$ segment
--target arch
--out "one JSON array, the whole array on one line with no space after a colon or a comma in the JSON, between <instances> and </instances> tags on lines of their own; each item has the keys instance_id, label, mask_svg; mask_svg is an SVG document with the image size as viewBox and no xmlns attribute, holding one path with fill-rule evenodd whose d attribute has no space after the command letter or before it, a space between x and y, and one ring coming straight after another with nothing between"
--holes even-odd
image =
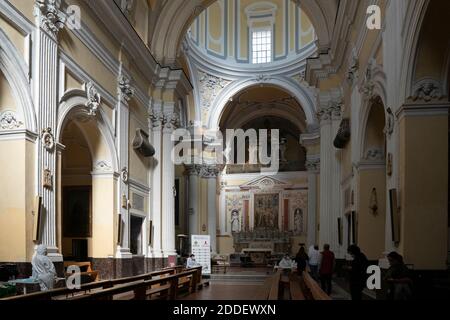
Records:
<instances>
[{"instance_id":1,"label":"arch","mask_svg":"<svg viewBox=\"0 0 450 320\"><path fill-rule=\"evenodd\" d=\"M259 110L253 110L243 116L241 116L237 119L231 118L230 121L234 127L238 128L242 128L245 124L254 120L261 117L265 117L270 116L277 117L285 119L290 122L294 125L302 132L306 132L307 128L302 124L296 119L292 119L291 114L286 110L282 108L272 108L269 110L265 110L263 113Z\"/></svg>"},{"instance_id":2,"label":"arch","mask_svg":"<svg viewBox=\"0 0 450 320\"><path fill-rule=\"evenodd\" d=\"M83 114L84 108L87 101L86 94L83 90L75 89L69 91L62 97L58 111L58 124L55 138L57 142L61 142L63 130L72 117L78 115ZM109 122L101 107L97 116L97 127L108 150L113 172L118 172L119 168L117 151L115 145L114 136ZM89 145L91 154L94 157L96 153L86 132L85 128L79 126Z\"/></svg>"},{"instance_id":3,"label":"arch","mask_svg":"<svg viewBox=\"0 0 450 320\"><path fill-rule=\"evenodd\" d=\"M279 77L273 77L260 80L250 79L246 79L234 82L224 89L219 96L218 95L212 105L212 106L207 123L209 129L219 128L220 120L227 103L232 98L241 91L256 85L265 85L278 87L295 97L302 107L305 114L308 127L316 127L318 123L316 115L316 107L315 100L307 90L302 86L297 84L292 80L281 76Z\"/></svg>"},{"instance_id":4,"label":"arch","mask_svg":"<svg viewBox=\"0 0 450 320\"><path fill-rule=\"evenodd\" d=\"M28 66L18 51L3 30L0 28L0 68L10 85L14 95L18 100L24 120L26 129L34 133L37 133L37 120L33 100L31 94L31 87L29 81L28 71Z\"/></svg>"},{"instance_id":5,"label":"arch","mask_svg":"<svg viewBox=\"0 0 450 320\"><path fill-rule=\"evenodd\" d=\"M157 61L163 64L167 64L171 65L175 64L182 41L191 24L200 13L217 0L192 0L188 1L180 0L171 0L162 8L152 37L151 45L151 50ZM324 1L308 0L304 1L292 0L303 9L310 18L319 39L318 44L320 52L327 52L330 43L337 11L337 6L336 1L328 0Z\"/></svg>"}]
</instances>

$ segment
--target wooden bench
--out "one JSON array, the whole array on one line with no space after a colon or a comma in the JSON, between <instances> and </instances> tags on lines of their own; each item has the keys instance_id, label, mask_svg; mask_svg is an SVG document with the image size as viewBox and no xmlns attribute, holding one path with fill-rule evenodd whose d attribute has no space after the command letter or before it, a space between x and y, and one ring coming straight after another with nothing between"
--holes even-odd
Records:
<instances>
[{"instance_id":1,"label":"wooden bench","mask_svg":"<svg viewBox=\"0 0 450 320\"><path fill-rule=\"evenodd\" d=\"M290 277L290 283L289 287L290 291L290 296L291 300L306 300L301 284L301 280L299 276L295 274L291 274Z\"/></svg>"},{"instance_id":2,"label":"wooden bench","mask_svg":"<svg viewBox=\"0 0 450 320\"><path fill-rule=\"evenodd\" d=\"M279 294L281 275L282 274L281 270L276 272L273 276L267 278L264 283L261 289L257 292L256 297L257 300L278 300L279 298Z\"/></svg>"},{"instance_id":3,"label":"wooden bench","mask_svg":"<svg viewBox=\"0 0 450 320\"><path fill-rule=\"evenodd\" d=\"M140 282L121 284L107 289L78 296L68 299L69 300L83 301L86 300L148 300L152 299L155 294L160 298L162 297L167 299L176 300L178 296L180 289L184 287L185 283L188 283L189 293L191 293L195 290L197 283L195 282L198 277L197 275L198 271L195 269L157 279L153 279ZM189 278L189 282L185 281Z\"/></svg>"},{"instance_id":4,"label":"wooden bench","mask_svg":"<svg viewBox=\"0 0 450 320\"><path fill-rule=\"evenodd\" d=\"M112 280L99 281L82 285L77 289L62 288L43 292L32 293L32 294L16 296L5 299L6 300L27 300L31 301L40 300L60 300L79 295L83 295L92 292L106 289L123 284L141 282L155 278L160 278L170 276L176 273L176 268L169 268L142 275Z\"/></svg>"},{"instance_id":5,"label":"wooden bench","mask_svg":"<svg viewBox=\"0 0 450 320\"><path fill-rule=\"evenodd\" d=\"M305 295L308 296L309 300L327 301L332 300L330 296L329 296L323 291L319 285L310 275L306 270L302 275L302 278Z\"/></svg>"}]
</instances>

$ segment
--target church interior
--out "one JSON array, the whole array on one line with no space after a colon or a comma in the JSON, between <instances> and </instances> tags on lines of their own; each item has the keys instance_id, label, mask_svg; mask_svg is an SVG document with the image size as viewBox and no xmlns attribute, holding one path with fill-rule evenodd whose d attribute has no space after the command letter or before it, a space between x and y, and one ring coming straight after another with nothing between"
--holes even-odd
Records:
<instances>
[{"instance_id":1,"label":"church interior","mask_svg":"<svg viewBox=\"0 0 450 320\"><path fill-rule=\"evenodd\" d=\"M0 299L93 300L176 300L376 300L437 299L450 296L449 126L450 88L450 1L435 0L211 0L0 0L0 267ZM365 266L361 276L367 284L355 284L357 262ZM293 264L285 268L285 258ZM72 280L80 286L69 287Z\"/></svg>"}]
</instances>

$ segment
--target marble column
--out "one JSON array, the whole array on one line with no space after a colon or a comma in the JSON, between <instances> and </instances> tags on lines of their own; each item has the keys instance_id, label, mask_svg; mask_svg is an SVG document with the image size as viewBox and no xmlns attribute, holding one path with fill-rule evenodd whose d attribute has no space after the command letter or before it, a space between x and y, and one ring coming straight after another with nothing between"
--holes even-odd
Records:
<instances>
[{"instance_id":1,"label":"marble column","mask_svg":"<svg viewBox=\"0 0 450 320\"><path fill-rule=\"evenodd\" d=\"M153 230L151 254L155 258L163 258L162 247L162 239L161 235L162 223L162 148L162 132L164 121L164 116L162 110L162 101L153 101L150 113L150 119L152 131L152 142L155 149L155 154L152 160L152 220Z\"/></svg>"},{"instance_id":2,"label":"marble column","mask_svg":"<svg viewBox=\"0 0 450 320\"><path fill-rule=\"evenodd\" d=\"M172 160L172 151L174 147L174 143L172 140L172 133L177 128L179 121L179 116L174 103L172 102L164 102L164 117L165 121L162 136L163 143L162 168L162 249L165 257L176 255L175 238L175 166Z\"/></svg>"},{"instance_id":3,"label":"marble column","mask_svg":"<svg viewBox=\"0 0 450 320\"><path fill-rule=\"evenodd\" d=\"M119 169L122 172L128 172L129 162L129 123L130 113L128 103L134 95L134 90L130 84L130 81L121 71L118 80L118 90L117 123L118 141ZM117 258L131 258L132 256L130 249L130 216L129 199L130 195L129 190L128 181L124 181L124 179L120 179L118 186L119 194L118 192L119 199L118 200L123 226L123 232L122 243L118 247L116 255ZM124 203L125 199L127 203Z\"/></svg>"},{"instance_id":4,"label":"marble column","mask_svg":"<svg viewBox=\"0 0 450 320\"><path fill-rule=\"evenodd\" d=\"M217 192L217 178L219 171L214 165L207 165L202 167L202 178L207 179L207 202L208 224L208 233L210 236L211 249L213 255L217 253L217 240L216 242L217 234L217 212L216 208Z\"/></svg>"},{"instance_id":5,"label":"marble column","mask_svg":"<svg viewBox=\"0 0 450 320\"><path fill-rule=\"evenodd\" d=\"M199 214L198 201L199 193L198 195L199 182L200 166L194 164L192 165L186 166L187 172L189 176L188 205L188 231L189 235L198 235L200 230L199 229Z\"/></svg>"},{"instance_id":6,"label":"marble column","mask_svg":"<svg viewBox=\"0 0 450 320\"><path fill-rule=\"evenodd\" d=\"M306 168L308 172L308 216L307 239L307 246L309 247L316 244L317 230L317 221L316 217L317 211L317 176L319 172L320 168L320 157L312 157L307 160L306 164Z\"/></svg>"},{"instance_id":7,"label":"marble column","mask_svg":"<svg viewBox=\"0 0 450 320\"><path fill-rule=\"evenodd\" d=\"M60 4L47 0L43 1L35 1L34 12L37 27L33 38L33 68L34 104L37 110L38 132L42 133L41 138L37 145L37 194L42 197L43 208L41 224L42 229L39 242L47 247L49 257L55 262L62 261L62 256L57 247L56 195L56 156L54 135L57 125L58 87L58 33L64 26L65 16L60 10Z\"/></svg>"}]
</instances>

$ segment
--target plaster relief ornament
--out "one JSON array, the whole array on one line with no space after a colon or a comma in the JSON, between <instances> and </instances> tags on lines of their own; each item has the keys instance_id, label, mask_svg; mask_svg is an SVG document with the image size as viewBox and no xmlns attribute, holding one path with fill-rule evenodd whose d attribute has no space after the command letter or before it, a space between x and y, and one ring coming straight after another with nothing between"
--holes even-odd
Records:
<instances>
[{"instance_id":1,"label":"plaster relief ornament","mask_svg":"<svg viewBox=\"0 0 450 320\"><path fill-rule=\"evenodd\" d=\"M52 129L51 128L47 128L43 130L41 138L42 143L44 147L47 151L52 151L54 148L55 144L54 137L52 133Z\"/></svg>"},{"instance_id":2,"label":"plaster relief ornament","mask_svg":"<svg viewBox=\"0 0 450 320\"><path fill-rule=\"evenodd\" d=\"M202 72L199 71L199 82L200 94L202 113L202 119L206 121L211 106L216 98L225 87L231 83L231 81Z\"/></svg>"},{"instance_id":3,"label":"plaster relief ornament","mask_svg":"<svg viewBox=\"0 0 450 320\"><path fill-rule=\"evenodd\" d=\"M135 90L131 85L130 80L126 77L124 75L120 75L118 81L118 86L119 92L126 101L130 101L133 96L134 96Z\"/></svg>"},{"instance_id":4,"label":"plaster relief ornament","mask_svg":"<svg viewBox=\"0 0 450 320\"><path fill-rule=\"evenodd\" d=\"M124 183L127 183L129 179L129 175L128 171L126 167L124 167L121 172L121 178Z\"/></svg>"},{"instance_id":5,"label":"plaster relief ornament","mask_svg":"<svg viewBox=\"0 0 450 320\"><path fill-rule=\"evenodd\" d=\"M92 82L89 82L86 87L87 97L88 100L85 105L87 107L88 111L88 115L91 116L95 117L100 106L101 101L101 97L97 90Z\"/></svg>"},{"instance_id":6,"label":"plaster relief ornament","mask_svg":"<svg viewBox=\"0 0 450 320\"><path fill-rule=\"evenodd\" d=\"M349 66L347 73L347 79L350 85L354 85L353 84L357 77L359 68L359 62L356 48L353 48L350 61Z\"/></svg>"},{"instance_id":7,"label":"plaster relief ornament","mask_svg":"<svg viewBox=\"0 0 450 320\"><path fill-rule=\"evenodd\" d=\"M48 189L52 189L53 187L53 177L51 172L49 169L45 169L43 172L43 174L42 179L43 179L42 183L44 188Z\"/></svg>"},{"instance_id":8,"label":"plaster relief ornament","mask_svg":"<svg viewBox=\"0 0 450 320\"><path fill-rule=\"evenodd\" d=\"M436 81L431 79L427 80L421 82L419 86L415 89L413 97L412 96L413 101L422 100L426 102L429 102L433 100L438 100L442 98L442 92L440 88L440 84Z\"/></svg>"},{"instance_id":9,"label":"plaster relief ornament","mask_svg":"<svg viewBox=\"0 0 450 320\"><path fill-rule=\"evenodd\" d=\"M364 96L364 99L369 100L373 95L375 87L375 83L373 79L374 69L376 64L375 60L371 59L368 64L361 90Z\"/></svg>"},{"instance_id":10,"label":"plaster relief ornament","mask_svg":"<svg viewBox=\"0 0 450 320\"><path fill-rule=\"evenodd\" d=\"M387 108L386 112L387 112L386 126L384 130L384 133L388 136L390 137L392 134L394 130L395 124L395 117L393 113L391 108Z\"/></svg>"},{"instance_id":11,"label":"plaster relief ornament","mask_svg":"<svg viewBox=\"0 0 450 320\"><path fill-rule=\"evenodd\" d=\"M42 28L53 36L56 37L59 31L64 27L66 20L66 15L60 10L60 2L56 0L36 0L35 5L34 12L34 16L39 19L39 24Z\"/></svg>"},{"instance_id":12,"label":"plaster relief ornament","mask_svg":"<svg viewBox=\"0 0 450 320\"><path fill-rule=\"evenodd\" d=\"M0 129L3 130L11 130L19 128L23 126L23 122L17 119L16 113L12 111L6 111L2 113L0 113Z\"/></svg>"}]
</instances>

